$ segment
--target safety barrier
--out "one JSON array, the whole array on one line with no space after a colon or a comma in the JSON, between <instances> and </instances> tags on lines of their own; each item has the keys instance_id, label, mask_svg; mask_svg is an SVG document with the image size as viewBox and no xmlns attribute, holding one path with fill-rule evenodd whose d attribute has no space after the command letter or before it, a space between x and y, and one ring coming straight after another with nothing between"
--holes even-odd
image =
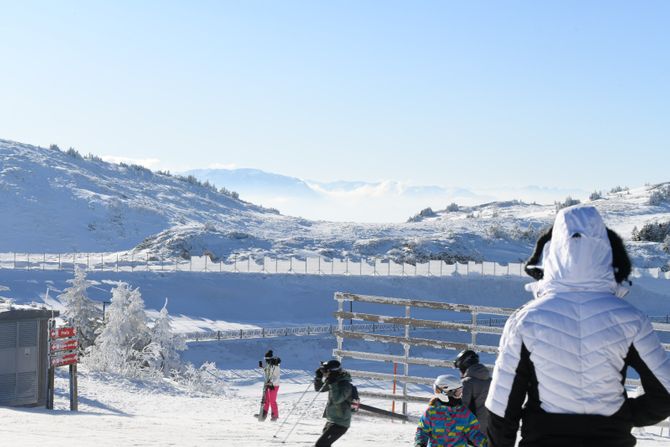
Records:
<instances>
[{"instance_id":1,"label":"safety barrier","mask_svg":"<svg viewBox=\"0 0 670 447\"><path fill-rule=\"evenodd\" d=\"M144 252L41 254L9 252L0 254L0 268L30 270L61 270L72 271L77 267L90 271L127 272L215 272L281 274L339 275L368 276L486 276L515 277L525 276L522 263L501 263L490 261L459 263L449 263L440 260L412 263L403 262L399 263L390 259L374 257L357 259L342 259L319 257L295 258L252 257L233 255L226 260L213 261L209 256L192 257L188 259ZM670 279L670 272L664 272L660 268L642 269L635 268L632 277L647 277L661 279Z\"/></svg>"}]
</instances>

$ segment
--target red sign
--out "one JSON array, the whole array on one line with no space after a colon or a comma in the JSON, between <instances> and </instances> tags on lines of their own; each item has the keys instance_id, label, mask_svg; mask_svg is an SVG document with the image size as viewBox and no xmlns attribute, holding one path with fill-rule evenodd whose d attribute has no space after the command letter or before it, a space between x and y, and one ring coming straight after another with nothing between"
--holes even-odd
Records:
<instances>
[{"instance_id":1,"label":"red sign","mask_svg":"<svg viewBox=\"0 0 670 447\"><path fill-rule=\"evenodd\" d=\"M52 339L63 338L67 338L76 336L76 328L72 327L61 327L63 328L51 329L50 332L50 338Z\"/></svg>"},{"instance_id":2,"label":"red sign","mask_svg":"<svg viewBox=\"0 0 670 447\"><path fill-rule=\"evenodd\" d=\"M64 339L62 340L52 340L50 344L50 350L52 353L58 351L70 351L78 349L78 339Z\"/></svg>"},{"instance_id":3,"label":"red sign","mask_svg":"<svg viewBox=\"0 0 670 447\"><path fill-rule=\"evenodd\" d=\"M77 363L78 359L78 356L76 352L72 353L69 353L62 355L51 357L50 362L52 367L56 367L61 366L73 364Z\"/></svg>"}]
</instances>

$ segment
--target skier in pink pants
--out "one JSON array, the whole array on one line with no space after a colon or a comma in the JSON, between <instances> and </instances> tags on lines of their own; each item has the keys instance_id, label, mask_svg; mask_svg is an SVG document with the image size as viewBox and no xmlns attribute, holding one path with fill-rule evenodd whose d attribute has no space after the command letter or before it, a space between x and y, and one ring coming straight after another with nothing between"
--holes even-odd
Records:
<instances>
[{"instance_id":1,"label":"skier in pink pants","mask_svg":"<svg viewBox=\"0 0 670 447\"><path fill-rule=\"evenodd\" d=\"M268 409L271 409L271 421L276 421L279 417L277 402L277 396L279 387L280 375L280 360L278 357L274 357L271 349L265 355L264 377L265 389L265 399L262 417L263 421L267 417Z\"/></svg>"}]
</instances>

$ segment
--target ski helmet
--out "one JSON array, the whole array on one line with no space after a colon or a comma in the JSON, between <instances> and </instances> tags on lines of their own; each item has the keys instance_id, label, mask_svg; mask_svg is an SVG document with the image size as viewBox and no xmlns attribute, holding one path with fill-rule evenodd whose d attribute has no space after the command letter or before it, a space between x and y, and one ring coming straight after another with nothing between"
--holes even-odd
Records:
<instances>
[{"instance_id":1,"label":"ski helmet","mask_svg":"<svg viewBox=\"0 0 670 447\"><path fill-rule=\"evenodd\" d=\"M477 353L471 350L464 350L459 353L454 362L454 366L460 370L463 371L467 370L472 365L479 363L479 357Z\"/></svg>"},{"instance_id":2,"label":"ski helmet","mask_svg":"<svg viewBox=\"0 0 670 447\"><path fill-rule=\"evenodd\" d=\"M333 372L340 371L341 369L341 363L337 360L333 359L326 362L322 362L322 366L321 366L325 373L326 372Z\"/></svg>"},{"instance_id":3,"label":"ski helmet","mask_svg":"<svg viewBox=\"0 0 670 447\"><path fill-rule=\"evenodd\" d=\"M450 398L459 399L462 394L462 385L460 380L448 375L441 375L436 378L433 387L435 396L441 401L447 403Z\"/></svg>"}]
</instances>

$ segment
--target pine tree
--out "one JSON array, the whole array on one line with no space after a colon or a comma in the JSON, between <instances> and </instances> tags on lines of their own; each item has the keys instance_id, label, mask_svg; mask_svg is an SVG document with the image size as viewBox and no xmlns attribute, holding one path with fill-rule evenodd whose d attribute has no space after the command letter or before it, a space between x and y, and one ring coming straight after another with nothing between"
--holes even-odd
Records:
<instances>
[{"instance_id":1,"label":"pine tree","mask_svg":"<svg viewBox=\"0 0 670 447\"><path fill-rule=\"evenodd\" d=\"M145 350L149 357L149 364L156 369L167 375L173 370L179 369L180 365L180 357L179 352L183 351L187 348L184 338L173 333L167 308L167 298L165 304L156 320L151 332L151 343Z\"/></svg>"},{"instance_id":2,"label":"pine tree","mask_svg":"<svg viewBox=\"0 0 670 447\"><path fill-rule=\"evenodd\" d=\"M90 352L91 366L101 370L115 371L123 374L136 375L147 364L143 352L150 341L150 331L146 324L146 315L144 309L144 304L139 289L133 289L126 283L120 282L112 291L111 303L109 307L107 321Z\"/></svg>"},{"instance_id":3,"label":"pine tree","mask_svg":"<svg viewBox=\"0 0 670 447\"><path fill-rule=\"evenodd\" d=\"M96 332L101 322L99 316L100 314L93 301L88 298L87 293L87 289L95 283L86 279L86 274L84 270L76 267L73 279L66 281L72 285L66 289L58 297L65 307L63 314L64 319L71 325L77 328L80 350L90 346L95 342Z\"/></svg>"}]
</instances>

